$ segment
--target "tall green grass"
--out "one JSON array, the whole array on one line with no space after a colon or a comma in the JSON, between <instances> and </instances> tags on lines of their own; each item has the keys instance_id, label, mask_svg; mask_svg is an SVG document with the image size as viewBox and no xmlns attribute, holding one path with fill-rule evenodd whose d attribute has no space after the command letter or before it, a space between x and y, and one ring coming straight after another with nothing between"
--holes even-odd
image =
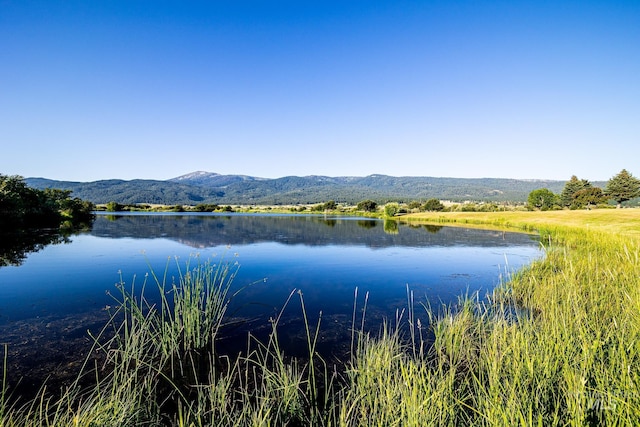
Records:
<instances>
[{"instance_id":1,"label":"tall green grass","mask_svg":"<svg viewBox=\"0 0 640 427\"><path fill-rule=\"evenodd\" d=\"M640 248L636 239L575 228L551 227L543 231L543 242L547 242L545 259L534 263L497 289L487 301L470 298L462 300L458 307L437 317L430 311L434 342L424 357L415 357L403 347L396 333L384 332L380 338L364 346L365 351L358 354L341 413L341 425L354 425L472 425L640 425Z\"/></svg>"},{"instance_id":2,"label":"tall green grass","mask_svg":"<svg viewBox=\"0 0 640 427\"><path fill-rule=\"evenodd\" d=\"M515 425L640 425L640 241L628 235L584 227L537 224L546 257L512 275L490 295L461 296L459 303L449 307L423 307L407 290L408 309L386 323L379 334L365 333L366 299L361 306L356 292L352 322L351 356L340 369L330 366L315 351L322 321L311 325L302 294L293 292L284 305L300 304L307 341L307 356L302 360L285 356L277 335L282 312L271 321L271 333L265 342L249 336L246 351L237 357L223 355L215 346L232 295L233 265L201 263L186 267L175 283L152 274L138 287L121 283L111 322L96 338L94 352L102 352L102 363L87 363L80 375L96 377L91 387L83 387L82 376L58 398L51 398L45 386L37 399L19 407L8 402L4 386L0 402L0 420L3 426L117 426L138 425L219 426L306 425L334 426ZM154 306L143 296L153 286L164 297ZM108 329L114 329L113 338L106 339Z\"/></svg>"},{"instance_id":3,"label":"tall green grass","mask_svg":"<svg viewBox=\"0 0 640 427\"><path fill-rule=\"evenodd\" d=\"M36 399L20 407L11 406L5 399L4 386L0 395L0 426L124 426L157 425L197 426L296 425L323 424L333 409L334 384L336 375L316 352L321 320L313 327L309 322L301 292L292 292L284 307L299 300L304 322L308 345L308 356L303 360L287 358L279 344L277 330L284 309L272 322L272 332L265 343L249 336L246 352L235 358L217 352L216 339L221 330L228 305L235 294L230 291L237 269L236 264L221 263L215 264L198 262L194 265L187 264L175 281L170 280L166 271L161 277L152 272L141 284L120 282L109 322L95 338L91 354L100 353L102 362L93 364L88 359L76 381L55 399L44 386ZM160 301L152 304L145 295L159 291ZM95 377L92 387L85 387L87 376Z\"/></svg>"}]
</instances>

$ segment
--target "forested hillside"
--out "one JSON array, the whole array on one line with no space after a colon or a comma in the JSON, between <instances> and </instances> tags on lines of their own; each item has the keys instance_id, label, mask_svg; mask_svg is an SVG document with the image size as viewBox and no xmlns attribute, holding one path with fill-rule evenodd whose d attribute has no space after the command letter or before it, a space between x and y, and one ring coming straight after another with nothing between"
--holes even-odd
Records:
<instances>
[{"instance_id":1,"label":"forested hillside","mask_svg":"<svg viewBox=\"0 0 640 427\"><path fill-rule=\"evenodd\" d=\"M266 179L240 175L222 175L204 172L197 172L165 181L149 180L107 180L91 182L77 182L55 181L39 178L26 178L26 183L35 188L57 188L71 190L78 197L97 203L106 203L112 201L125 204L144 203L173 204L196 204L203 203L226 204L263 204L273 205L318 203L333 199L337 202L355 204L367 198L378 202L424 200L432 198L455 201L525 202L529 193L534 189L546 188L558 194L563 188L565 181L484 178L479 179L423 177L397 177L382 175L373 175L362 177L291 176L274 179Z\"/></svg>"},{"instance_id":2,"label":"forested hillside","mask_svg":"<svg viewBox=\"0 0 640 427\"><path fill-rule=\"evenodd\" d=\"M145 180L105 180L90 182L79 182L57 181L40 178L28 178L24 180L31 186L38 189L49 188L58 188L68 190L72 190L74 195L98 204L113 201L124 204L146 203L161 204L195 204L220 199L225 193L218 190L167 181Z\"/></svg>"}]
</instances>

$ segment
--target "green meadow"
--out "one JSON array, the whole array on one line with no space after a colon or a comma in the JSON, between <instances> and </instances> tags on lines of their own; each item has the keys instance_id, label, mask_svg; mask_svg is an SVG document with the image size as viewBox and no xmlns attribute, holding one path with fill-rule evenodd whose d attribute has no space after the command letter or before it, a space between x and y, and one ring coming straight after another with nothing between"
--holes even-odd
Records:
<instances>
[{"instance_id":1,"label":"green meadow","mask_svg":"<svg viewBox=\"0 0 640 427\"><path fill-rule=\"evenodd\" d=\"M426 307L407 290L407 308L375 335L365 334L361 325L366 314L366 299L356 298L353 310L351 356L341 367L329 364L316 353L316 342L323 325L306 323L307 359L291 359L281 351L278 339L278 316L271 321L272 333L266 343L247 337L247 351L236 358L222 356L215 344L218 331L224 322L234 268L200 263L185 267L178 283L169 283L162 274L150 274L137 288L159 287L167 300L155 307L123 284L104 332L96 337L92 355L78 375L78 380L60 392L54 394L44 385L37 398L24 403L3 386L0 396L0 425L5 426L136 426L140 425L219 426L308 425L331 426L410 426L443 425L511 426L516 425L640 425L640 209L604 209L577 211L467 213L461 212L412 214L399 218L408 222L514 229L539 233L544 258L511 275L489 295L461 295L459 303L450 307ZM305 319L309 318L301 295L293 293L285 305L296 304Z\"/></svg>"}]
</instances>

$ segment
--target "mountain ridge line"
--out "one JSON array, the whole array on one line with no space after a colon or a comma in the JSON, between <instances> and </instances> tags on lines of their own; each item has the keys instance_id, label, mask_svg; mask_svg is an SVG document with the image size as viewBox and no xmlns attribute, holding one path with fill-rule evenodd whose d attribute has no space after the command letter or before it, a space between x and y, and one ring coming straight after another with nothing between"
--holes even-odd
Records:
<instances>
[{"instance_id":1,"label":"mountain ridge line","mask_svg":"<svg viewBox=\"0 0 640 427\"><path fill-rule=\"evenodd\" d=\"M263 178L246 175L228 175L202 171L195 171L166 180L140 179L111 179L88 182L53 180L33 177L24 179L26 183L35 188L58 188L72 191L74 196L97 203L107 203L111 201L128 204L153 203L172 205L178 204L193 205L201 203L259 205L313 204L333 200L339 203L353 204L369 199L379 202L422 200L433 198L452 201L505 202L523 203L533 189L546 188L559 194L566 181L538 179L482 178L455 178L420 176L394 176L375 174L364 176L343 176L335 177L318 175L300 176L287 176L279 178ZM595 181L593 185L605 185Z\"/></svg>"}]
</instances>

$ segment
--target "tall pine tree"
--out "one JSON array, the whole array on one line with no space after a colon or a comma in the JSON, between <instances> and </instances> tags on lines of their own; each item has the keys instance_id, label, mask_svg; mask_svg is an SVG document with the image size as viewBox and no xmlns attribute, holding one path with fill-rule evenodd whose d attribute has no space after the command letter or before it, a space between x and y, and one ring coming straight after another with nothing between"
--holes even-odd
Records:
<instances>
[{"instance_id":1,"label":"tall pine tree","mask_svg":"<svg viewBox=\"0 0 640 427\"><path fill-rule=\"evenodd\" d=\"M591 183L587 180L583 179L581 180L577 178L574 174L570 179L565 185L560 195L560 201L563 207L572 207L575 197L578 192L592 187Z\"/></svg>"},{"instance_id":2,"label":"tall pine tree","mask_svg":"<svg viewBox=\"0 0 640 427\"><path fill-rule=\"evenodd\" d=\"M635 177L625 169L624 169L608 181L605 191L608 197L616 201L619 208L623 202L624 202L640 196L640 180Z\"/></svg>"}]
</instances>

